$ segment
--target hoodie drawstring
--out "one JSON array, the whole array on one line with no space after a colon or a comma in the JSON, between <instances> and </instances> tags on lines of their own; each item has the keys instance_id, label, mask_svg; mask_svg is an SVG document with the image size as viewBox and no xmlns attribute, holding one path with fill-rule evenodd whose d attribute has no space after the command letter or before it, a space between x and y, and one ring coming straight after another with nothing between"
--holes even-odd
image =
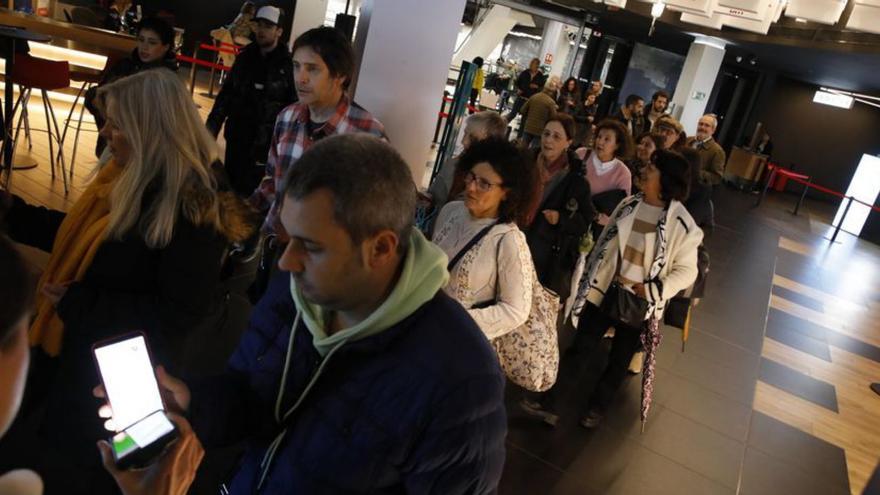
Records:
<instances>
[{"instance_id":1,"label":"hoodie drawstring","mask_svg":"<svg viewBox=\"0 0 880 495\"><path fill-rule=\"evenodd\" d=\"M279 424L284 424L293 413L297 410L312 388L335 352L346 344L348 339L343 340L330 350L295 403L282 417L281 408L288 375L293 346L296 330L301 320L301 314L298 310L291 331L281 381L275 407L275 417ZM256 492L260 491L265 481L275 456L288 430L288 426L286 425L269 446L260 464L261 472Z\"/></svg>"}]
</instances>

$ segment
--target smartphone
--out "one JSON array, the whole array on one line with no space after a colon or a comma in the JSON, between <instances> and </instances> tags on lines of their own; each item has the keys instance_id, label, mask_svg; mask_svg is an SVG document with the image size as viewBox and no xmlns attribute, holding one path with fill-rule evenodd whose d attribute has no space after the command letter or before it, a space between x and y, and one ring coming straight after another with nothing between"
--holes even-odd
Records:
<instances>
[{"instance_id":1,"label":"smartphone","mask_svg":"<svg viewBox=\"0 0 880 495\"><path fill-rule=\"evenodd\" d=\"M93 345L93 354L112 410L117 432L110 440L117 466L121 469L148 466L177 436L176 428L166 415L145 334L139 332L125 334Z\"/></svg>"}]
</instances>

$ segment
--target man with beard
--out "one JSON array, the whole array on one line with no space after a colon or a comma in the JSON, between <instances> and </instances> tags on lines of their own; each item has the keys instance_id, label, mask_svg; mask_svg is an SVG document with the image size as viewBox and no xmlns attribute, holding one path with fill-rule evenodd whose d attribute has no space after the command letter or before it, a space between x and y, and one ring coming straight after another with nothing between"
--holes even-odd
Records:
<instances>
[{"instance_id":1,"label":"man with beard","mask_svg":"<svg viewBox=\"0 0 880 495\"><path fill-rule=\"evenodd\" d=\"M283 31L281 24L282 14L279 8L266 6L258 10L255 19L255 41L241 51L217 97L207 121L208 127L216 137L225 121L225 134L226 142L225 166L232 187L238 195L246 197L251 195L263 177L276 117L280 111L298 98L294 87L292 62L287 46L279 41Z\"/></svg>"}]
</instances>

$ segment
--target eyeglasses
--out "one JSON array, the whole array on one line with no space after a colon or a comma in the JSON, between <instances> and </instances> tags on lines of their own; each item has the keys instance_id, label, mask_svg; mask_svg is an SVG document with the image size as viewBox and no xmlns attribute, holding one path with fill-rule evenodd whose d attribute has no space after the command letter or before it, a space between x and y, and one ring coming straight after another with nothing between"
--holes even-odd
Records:
<instances>
[{"instance_id":1,"label":"eyeglasses","mask_svg":"<svg viewBox=\"0 0 880 495\"><path fill-rule=\"evenodd\" d=\"M464 179L466 186L472 183L476 183L477 188L479 191L486 192L497 186L499 187L503 184L499 183L492 183L487 180L476 175L472 172L468 172Z\"/></svg>"}]
</instances>

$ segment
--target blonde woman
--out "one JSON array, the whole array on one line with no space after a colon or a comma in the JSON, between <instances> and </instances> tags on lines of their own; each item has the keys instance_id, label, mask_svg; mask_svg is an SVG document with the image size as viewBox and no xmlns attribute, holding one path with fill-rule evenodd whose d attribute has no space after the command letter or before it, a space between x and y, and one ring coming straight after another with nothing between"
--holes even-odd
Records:
<instances>
[{"instance_id":1,"label":"blonde woman","mask_svg":"<svg viewBox=\"0 0 880 495\"><path fill-rule=\"evenodd\" d=\"M6 217L12 239L52 252L38 287L35 318L29 332L30 343L54 358L58 370L48 391L48 407L42 431L47 435L35 444L60 448L62 463L40 470L64 478L65 493L80 493L77 481L83 481L83 492L102 493L90 467L100 470L95 441L105 435L90 392L99 381L90 353L92 343L123 332L137 330L147 333L156 362L179 369L186 339L219 326L224 298L220 277L221 261L229 242L245 240L251 231L247 208L230 192L220 192L211 166L219 158L215 141L202 122L188 93L174 72L150 69L99 88L98 98L108 120L100 133L106 138L113 158L102 166L79 200L65 213L28 205L19 197L5 198L11 205ZM113 482L104 474L109 487Z\"/></svg>"}]
</instances>

